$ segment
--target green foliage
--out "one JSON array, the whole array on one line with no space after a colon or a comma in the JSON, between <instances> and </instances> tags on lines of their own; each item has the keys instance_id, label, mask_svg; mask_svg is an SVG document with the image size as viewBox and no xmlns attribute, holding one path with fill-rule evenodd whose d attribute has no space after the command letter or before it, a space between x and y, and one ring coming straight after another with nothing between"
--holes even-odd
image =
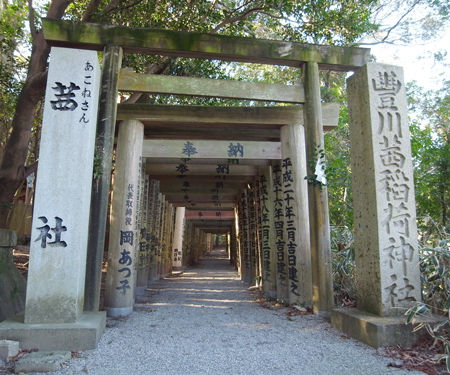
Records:
<instances>
[{"instance_id":1,"label":"green foliage","mask_svg":"<svg viewBox=\"0 0 450 375\"><path fill-rule=\"evenodd\" d=\"M134 2L130 5L117 2L100 2L100 6L86 17L89 1L74 1L68 8L66 18L74 20L86 20L108 24L203 32L229 35L276 39L315 43L346 45L352 44L363 35L373 31L375 27L369 20L371 10L376 4L376 0L365 0L358 2L351 0L326 0L316 1L294 0L281 2L273 0L252 0L248 1L230 0L220 2L208 0L180 0L156 1L145 0ZM164 74L219 78L217 75L227 76L237 69L237 76L253 75L252 68L237 68L240 64L191 59L172 59ZM127 55L124 60L124 66L132 67L141 72L146 71L149 65L160 63L165 60L157 56ZM299 70L290 68L272 68L262 69L267 72L272 69L279 72ZM270 81L269 77L264 77L264 81Z\"/></svg>"},{"instance_id":2,"label":"green foliage","mask_svg":"<svg viewBox=\"0 0 450 375\"><path fill-rule=\"evenodd\" d=\"M325 162L325 152L323 148L319 145L313 145L313 154L312 158L307 161L308 170L310 172L304 179L310 184L320 187L321 190L323 186L327 184L318 179L317 168L322 169L323 173L327 174L327 170Z\"/></svg>"},{"instance_id":3,"label":"green foliage","mask_svg":"<svg viewBox=\"0 0 450 375\"><path fill-rule=\"evenodd\" d=\"M420 256L420 265L422 281L423 297L424 302L432 308L434 312L443 313L448 313L450 306L450 246L449 235L444 228L429 217L418 222L420 246L419 250Z\"/></svg>"},{"instance_id":4,"label":"green foliage","mask_svg":"<svg viewBox=\"0 0 450 375\"><path fill-rule=\"evenodd\" d=\"M25 22L27 14L26 7L26 3L22 0L14 0L11 4L5 3L3 8L0 12L0 149L4 146L10 130L11 123L15 110L16 99L22 87L22 81L24 77L24 70L26 66L27 60L18 54L18 44L26 42L26 35L24 31Z\"/></svg>"},{"instance_id":5,"label":"green foliage","mask_svg":"<svg viewBox=\"0 0 450 375\"><path fill-rule=\"evenodd\" d=\"M345 304L356 299L356 291L354 279L355 260L352 231L348 227L342 226L331 226L330 230L333 278L334 282L333 282L335 298L335 304L340 305Z\"/></svg>"},{"instance_id":6,"label":"green foliage","mask_svg":"<svg viewBox=\"0 0 450 375\"><path fill-rule=\"evenodd\" d=\"M350 154L350 138L348 119L348 108L346 102L346 93L344 88L343 77L335 77L335 81L330 83L322 88L322 93L331 101L337 102L341 105L338 124L336 128L324 135L327 169L327 181L329 201L329 212L331 224L338 227L344 226L353 229L353 211L352 200L351 177Z\"/></svg>"},{"instance_id":7,"label":"green foliage","mask_svg":"<svg viewBox=\"0 0 450 375\"><path fill-rule=\"evenodd\" d=\"M417 211L418 217L429 217L445 226L448 221L448 216L450 176L450 81L444 81L441 89L433 91L425 91L414 83L408 85L409 108L412 112L411 123L411 144L414 166Z\"/></svg>"}]
</instances>

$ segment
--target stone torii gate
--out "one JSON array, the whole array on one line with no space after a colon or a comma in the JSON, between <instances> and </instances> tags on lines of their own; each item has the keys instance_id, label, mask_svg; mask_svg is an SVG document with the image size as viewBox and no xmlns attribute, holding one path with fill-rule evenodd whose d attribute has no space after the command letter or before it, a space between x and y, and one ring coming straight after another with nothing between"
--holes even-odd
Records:
<instances>
[{"instance_id":1,"label":"stone torii gate","mask_svg":"<svg viewBox=\"0 0 450 375\"><path fill-rule=\"evenodd\" d=\"M116 119L121 121L118 131L108 256L106 307L111 316L131 314L135 297L153 280L170 272L176 254L176 262L195 262L208 245L208 233L228 233L231 260L235 263L243 280L252 285L261 281L265 294L288 302L313 307L314 312L331 316L333 325L374 346L408 342L398 314L421 298L415 220L415 205L404 86L401 67L368 63L369 50L184 32L130 28L44 19L44 36L52 48L43 129L58 126L63 137L64 125L82 124L83 132L64 142L71 144L91 133L83 164L70 183L77 188L84 183L83 196L75 192L60 194L66 174L54 175L54 170L66 171L74 164L69 155L78 149L63 150L55 140L45 140L41 146L38 186L46 181L60 199L49 209L45 195L47 187L37 188L33 225L30 267L25 316L0 324L0 337L19 340L23 348L82 350L95 347L104 327L104 315L98 312L101 275ZM321 105L319 69L356 72L348 81L351 134L358 300L358 309L333 309L327 188L321 183L308 184L304 177L316 173L306 169L323 145L323 133L337 124L338 108L334 105ZM303 69L303 82L295 86L277 85L136 74L129 69L121 69L122 53L137 53L196 57L291 66ZM153 106L142 104L117 104L117 90L284 102L296 105L277 107L215 107ZM92 132L96 107L95 84L101 70L94 63L96 53L87 50L103 50L96 137ZM92 186L90 213L87 177L80 178L93 164L94 147L99 175ZM66 74L75 54L80 67L79 80ZM179 239L183 226L180 207L186 207L182 250ZM71 218L64 206L81 208ZM61 111L73 116L63 120L54 116ZM42 276L42 269L52 271L51 277ZM72 267L75 258L78 265L86 261L86 267ZM64 339L69 333L74 338L70 344ZM78 286L74 292L65 279Z\"/></svg>"}]
</instances>

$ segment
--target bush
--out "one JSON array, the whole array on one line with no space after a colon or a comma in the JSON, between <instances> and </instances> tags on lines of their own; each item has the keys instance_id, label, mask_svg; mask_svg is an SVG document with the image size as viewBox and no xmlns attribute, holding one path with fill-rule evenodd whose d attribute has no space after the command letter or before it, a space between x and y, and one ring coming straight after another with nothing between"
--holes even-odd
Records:
<instances>
[{"instance_id":1,"label":"bush","mask_svg":"<svg viewBox=\"0 0 450 375\"><path fill-rule=\"evenodd\" d=\"M355 264L354 259L353 236L351 230L345 226L332 226L330 229L331 244L332 260L333 282L334 288L335 304L341 306L355 306L356 294L354 275Z\"/></svg>"}]
</instances>

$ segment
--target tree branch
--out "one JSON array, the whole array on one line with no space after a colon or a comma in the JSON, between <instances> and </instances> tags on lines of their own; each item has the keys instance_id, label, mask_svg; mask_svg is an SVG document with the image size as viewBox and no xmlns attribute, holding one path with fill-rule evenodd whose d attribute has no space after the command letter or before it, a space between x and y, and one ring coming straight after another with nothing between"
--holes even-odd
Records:
<instances>
[{"instance_id":1,"label":"tree branch","mask_svg":"<svg viewBox=\"0 0 450 375\"><path fill-rule=\"evenodd\" d=\"M93 20L92 17L95 11L96 10L97 10L101 2L101 0L91 0L88 5L86 10L82 18L82 22L89 22Z\"/></svg>"},{"instance_id":2,"label":"tree branch","mask_svg":"<svg viewBox=\"0 0 450 375\"><path fill-rule=\"evenodd\" d=\"M257 8L252 8L247 10L236 16L232 17L228 17L221 22L215 27L208 32L209 33L215 33L221 29L223 27L228 24L230 24L241 20L253 13L256 13L261 11L264 9L261 7L255 7Z\"/></svg>"},{"instance_id":3,"label":"tree branch","mask_svg":"<svg viewBox=\"0 0 450 375\"><path fill-rule=\"evenodd\" d=\"M416 0L411 6L398 20L395 24L388 29L385 36L382 40L382 42L386 41L390 34L403 20L408 14L412 12L415 7L419 2L421 0Z\"/></svg>"},{"instance_id":4,"label":"tree branch","mask_svg":"<svg viewBox=\"0 0 450 375\"><path fill-rule=\"evenodd\" d=\"M24 174L23 178L25 179L26 178L31 174L35 172L36 172L38 165L38 160L36 160L36 161L29 165L25 167L24 172Z\"/></svg>"},{"instance_id":5,"label":"tree branch","mask_svg":"<svg viewBox=\"0 0 450 375\"><path fill-rule=\"evenodd\" d=\"M162 74L164 71L169 65L173 58L165 57L163 57L161 63L155 64L150 65L146 70L146 74ZM127 103L135 103L142 97L143 93L139 92L138 92L131 94L129 98L123 102Z\"/></svg>"},{"instance_id":6,"label":"tree branch","mask_svg":"<svg viewBox=\"0 0 450 375\"><path fill-rule=\"evenodd\" d=\"M69 5L74 1L72 0L52 0L48 11L47 13L47 17L53 19L59 19L63 16L65 11Z\"/></svg>"},{"instance_id":7,"label":"tree branch","mask_svg":"<svg viewBox=\"0 0 450 375\"><path fill-rule=\"evenodd\" d=\"M33 41L35 37L37 33L37 32L35 24L35 12L33 6L32 0L28 0L28 18L30 31Z\"/></svg>"},{"instance_id":8,"label":"tree branch","mask_svg":"<svg viewBox=\"0 0 450 375\"><path fill-rule=\"evenodd\" d=\"M390 44L395 44L395 41L389 41L387 40L391 34L401 23L414 9L421 1L422 0L415 0L407 10L401 16L394 25L393 25L383 32L385 32L385 33L384 37L374 42L362 43L359 45L375 45L383 43ZM381 5L379 9L381 9ZM373 38L376 39L378 38Z\"/></svg>"},{"instance_id":9,"label":"tree branch","mask_svg":"<svg viewBox=\"0 0 450 375\"><path fill-rule=\"evenodd\" d=\"M104 13L105 14L107 14L111 12L116 10L118 11L122 11L133 7L137 5L143 1L144 0L138 0L136 1L123 6L121 7L117 5L118 1L113 1L105 8ZM115 6L112 6L113 3L116 3Z\"/></svg>"}]
</instances>

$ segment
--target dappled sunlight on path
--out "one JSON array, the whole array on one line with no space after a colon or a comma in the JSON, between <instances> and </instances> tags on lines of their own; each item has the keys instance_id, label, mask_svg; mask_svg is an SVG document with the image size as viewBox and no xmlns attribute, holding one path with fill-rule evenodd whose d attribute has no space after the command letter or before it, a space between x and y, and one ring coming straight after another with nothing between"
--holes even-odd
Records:
<instances>
[{"instance_id":1,"label":"dappled sunlight on path","mask_svg":"<svg viewBox=\"0 0 450 375\"><path fill-rule=\"evenodd\" d=\"M375 350L359 342L343 337L341 333L331 328L328 322L314 315L288 316L284 308L273 310L264 308L257 302L244 283L238 279L237 274L223 252L216 251L202 258L199 264L175 275L153 283L137 301L134 312L130 317L119 319L108 319L108 327L100 342L97 350L85 353L79 358L73 359L68 367L56 373L65 375L82 373L95 374L213 374L295 374L316 375L331 374L347 375L413 374L415 373L387 367L388 359L377 356Z\"/></svg>"}]
</instances>

